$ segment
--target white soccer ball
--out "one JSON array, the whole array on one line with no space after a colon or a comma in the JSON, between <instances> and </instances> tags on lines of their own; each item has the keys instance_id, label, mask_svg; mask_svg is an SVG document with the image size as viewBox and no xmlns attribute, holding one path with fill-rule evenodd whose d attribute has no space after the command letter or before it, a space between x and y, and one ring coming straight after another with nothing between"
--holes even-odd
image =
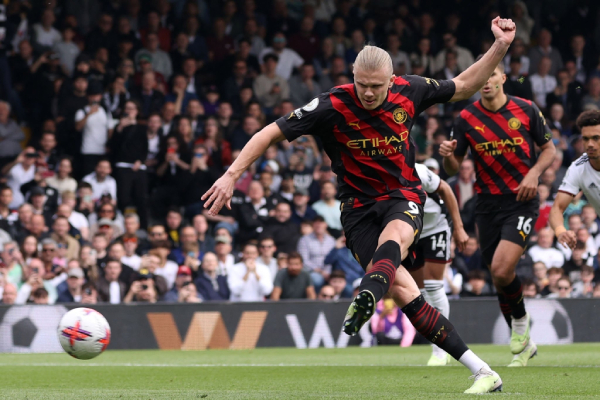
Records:
<instances>
[{"instance_id":1,"label":"white soccer ball","mask_svg":"<svg viewBox=\"0 0 600 400\"><path fill-rule=\"evenodd\" d=\"M64 351L75 358L85 360L94 358L104 351L110 342L111 330L107 320L97 311L90 308L77 308L71 310L64 315L60 322L58 329L58 337Z\"/></svg>"}]
</instances>

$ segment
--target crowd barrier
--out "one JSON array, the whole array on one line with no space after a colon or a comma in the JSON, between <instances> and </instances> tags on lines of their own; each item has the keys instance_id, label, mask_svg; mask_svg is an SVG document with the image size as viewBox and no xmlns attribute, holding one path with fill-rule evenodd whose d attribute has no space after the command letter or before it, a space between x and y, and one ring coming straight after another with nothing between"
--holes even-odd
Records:
<instances>
[{"instance_id":1,"label":"crowd barrier","mask_svg":"<svg viewBox=\"0 0 600 400\"><path fill-rule=\"evenodd\" d=\"M290 347L303 348L359 346L368 347L373 345L372 335L366 327L356 337L349 337L341 331L342 321L349 303L348 299L340 302L290 301L254 303L240 303L162 304L96 305L92 307L104 315L113 329L109 349L148 349L183 350L228 349L251 349L259 347ZM532 337L540 344L562 344L600 341L600 299L568 299L564 300L528 299L525 304L532 317ZM0 352L61 352L56 332L59 320L66 311L79 305L67 304L50 306L0 306ZM451 301L451 320L467 343L486 343L503 344L509 342L509 331L501 314L496 299L470 299Z\"/></svg>"}]
</instances>

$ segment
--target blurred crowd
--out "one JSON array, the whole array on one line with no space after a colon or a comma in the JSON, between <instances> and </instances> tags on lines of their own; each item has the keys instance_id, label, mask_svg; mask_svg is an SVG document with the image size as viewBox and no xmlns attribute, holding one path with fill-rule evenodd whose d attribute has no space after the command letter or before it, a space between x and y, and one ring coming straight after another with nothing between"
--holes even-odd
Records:
<instances>
[{"instance_id":1,"label":"blurred crowd","mask_svg":"<svg viewBox=\"0 0 600 400\"><path fill-rule=\"evenodd\" d=\"M201 196L231 164L252 135L271 122L294 111L331 86L351 83L353 60L366 42L388 50L396 75L414 74L449 80L463 71L494 42L489 23L497 14L515 20L518 34L504 61L507 70L506 93L535 101L544 113L558 150L557 159L540 179L540 218L534 228L536 243L524 255L518 270L530 296L568 297L600 295L597 253L600 242L597 214L580 197L567 209L569 226L580 239L574 251L556 247L551 230L546 229L550 205L568 165L583 153L583 143L573 121L582 110L600 107L600 29L598 4L592 1L481 1L467 8L463 1L283 0L9 0L0 5L0 298L4 304L72 302L194 302L215 300L254 301L299 298L337 299L351 296L363 272L346 247L341 225L336 177L318 139L309 135L273 146L237 182L231 208L211 217L204 211ZM481 258L474 227L474 166L467 158L457 176L448 180L457 196L466 228L473 236L464 252L455 254L447 270L447 293L474 297L493 294L494 289ZM447 179L440 167L439 144L450 135L453 119L468 102L432 106L418 117L413 132L419 160Z\"/></svg>"}]
</instances>

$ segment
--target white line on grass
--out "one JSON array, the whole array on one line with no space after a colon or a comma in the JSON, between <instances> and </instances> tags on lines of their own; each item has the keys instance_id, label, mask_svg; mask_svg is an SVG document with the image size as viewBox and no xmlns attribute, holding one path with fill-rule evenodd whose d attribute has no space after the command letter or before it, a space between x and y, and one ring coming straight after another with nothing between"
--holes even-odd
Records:
<instances>
[{"instance_id":1,"label":"white line on grass","mask_svg":"<svg viewBox=\"0 0 600 400\"><path fill-rule=\"evenodd\" d=\"M156 368L154 367L165 368L193 367L200 368L223 367L358 367L425 367L425 364L404 364L400 365L392 364L322 364L318 363L304 364L275 363L271 364L158 364L154 363L150 364L134 363L92 363L82 362L77 364L63 363L0 363L0 367L16 367L20 366L27 367L147 367ZM600 368L600 365L532 365L532 367L555 368ZM453 365L449 367L463 367L459 365Z\"/></svg>"}]
</instances>

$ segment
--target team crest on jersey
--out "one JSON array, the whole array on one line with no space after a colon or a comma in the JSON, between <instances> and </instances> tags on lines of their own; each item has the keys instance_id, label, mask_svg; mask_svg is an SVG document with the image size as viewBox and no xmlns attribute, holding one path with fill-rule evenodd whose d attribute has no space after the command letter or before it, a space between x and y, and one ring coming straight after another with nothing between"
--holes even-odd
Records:
<instances>
[{"instance_id":1,"label":"team crest on jersey","mask_svg":"<svg viewBox=\"0 0 600 400\"><path fill-rule=\"evenodd\" d=\"M508 125L511 130L518 130L521 126L522 125L520 120L518 118L514 118L514 117L510 119L509 118Z\"/></svg>"},{"instance_id":2,"label":"team crest on jersey","mask_svg":"<svg viewBox=\"0 0 600 400\"><path fill-rule=\"evenodd\" d=\"M397 124L401 124L405 122L408 116L406 110L402 109L404 108L399 107L394 110L393 113L394 120Z\"/></svg>"}]
</instances>

